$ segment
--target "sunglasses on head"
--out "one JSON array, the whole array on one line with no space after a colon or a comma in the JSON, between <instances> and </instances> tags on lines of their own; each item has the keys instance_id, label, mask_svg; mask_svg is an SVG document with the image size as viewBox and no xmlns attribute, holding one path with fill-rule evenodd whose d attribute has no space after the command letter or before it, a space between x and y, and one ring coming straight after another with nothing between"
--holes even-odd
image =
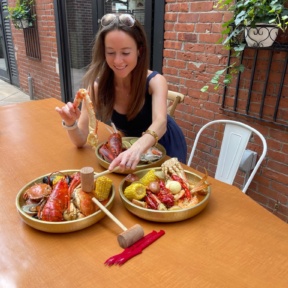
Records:
<instances>
[{"instance_id":1,"label":"sunglasses on head","mask_svg":"<svg viewBox=\"0 0 288 288\"><path fill-rule=\"evenodd\" d=\"M122 14L118 15L114 14L105 14L101 19L101 25L104 27L108 26L114 23L116 19L118 19L120 23L126 26L131 27L135 24L135 19L132 15L128 14Z\"/></svg>"}]
</instances>

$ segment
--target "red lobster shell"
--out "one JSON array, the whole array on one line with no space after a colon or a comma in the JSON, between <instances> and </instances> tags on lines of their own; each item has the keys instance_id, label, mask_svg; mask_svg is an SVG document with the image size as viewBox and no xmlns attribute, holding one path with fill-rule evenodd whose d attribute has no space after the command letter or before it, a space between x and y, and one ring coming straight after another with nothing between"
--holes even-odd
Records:
<instances>
[{"instance_id":1,"label":"red lobster shell","mask_svg":"<svg viewBox=\"0 0 288 288\"><path fill-rule=\"evenodd\" d=\"M45 221L57 222L62 221L64 220L63 216L63 212L67 209L69 201L70 201L69 196L68 185L65 179L61 179L55 186L53 190L43 208L40 209L38 213L38 218Z\"/></svg>"},{"instance_id":2,"label":"red lobster shell","mask_svg":"<svg viewBox=\"0 0 288 288\"><path fill-rule=\"evenodd\" d=\"M110 135L108 139L108 146L110 150L115 156L115 159L122 151L122 138L120 134L118 133L114 133Z\"/></svg>"},{"instance_id":3,"label":"red lobster shell","mask_svg":"<svg viewBox=\"0 0 288 288\"><path fill-rule=\"evenodd\" d=\"M111 162L122 152L122 138L120 134L118 133L112 133L109 137L107 142L102 145L99 150L99 153L106 161Z\"/></svg>"},{"instance_id":4,"label":"red lobster shell","mask_svg":"<svg viewBox=\"0 0 288 288\"><path fill-rule=\"evenodd\" d=\"M92 214L98 210L99 210L98 206L92 201L93 195L92 193L87 193L81 190L81 188L79 188L74 191L73 199L74 197L74 202L75 204L84 216L87 216Z\"/></svg>"}]
</instances>

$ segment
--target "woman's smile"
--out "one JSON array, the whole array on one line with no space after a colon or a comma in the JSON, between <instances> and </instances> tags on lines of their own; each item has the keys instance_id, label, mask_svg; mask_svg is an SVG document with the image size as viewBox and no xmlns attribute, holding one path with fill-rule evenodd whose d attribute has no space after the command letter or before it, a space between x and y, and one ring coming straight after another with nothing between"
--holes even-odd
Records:
<instances>
[{"instance_id":1,"label":"woman's smile","mask_svg":"<svg viewBox=\"0 0 288 288\"><path fill-rule=\"evenodd\" d=\"M120 70L124 70L127 66L126 64L125 66L117 67L119 66L114 66L115 69Z\"/></svg>"}]
</instances>

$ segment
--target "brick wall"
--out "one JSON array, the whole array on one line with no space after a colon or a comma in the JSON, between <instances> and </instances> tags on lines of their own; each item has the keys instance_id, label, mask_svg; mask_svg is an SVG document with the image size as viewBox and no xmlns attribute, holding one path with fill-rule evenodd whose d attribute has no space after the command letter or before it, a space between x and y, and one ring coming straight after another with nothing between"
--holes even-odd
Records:
<instances>
[{"instance_id":1,"label":"brick wall","mask_svg":"<svg viewBox=\"0 0 288 288\"><path fill-rule=\"evenodd\" d=\"M40 46L41 60L35 60L31 59L26 56L25 42L23 32L23 30L16 30L13 25L11 25L16 58L18 67L20 88L28 94L29 91L28 86L28 74L30 74L33 80L33 91L34 95L37 95L37 99L41 99L53 97L61 100L61 92L59 75L57 45L56 39L55 22L53 0L36 0L36 8L37 22ZM8 5L13 7L16 0L9 0Z\"/></svg>"},{"instance_id":2,"label":"brick wall","mask_svg":"<svg viewBox=\"0 0 288 288\"><path fill-rule=\"evenodd\" d=\"M163 72L169 83L169 89L181 92L186 95L184 103L180 105L176 112L176 120L184 131L188 144L188 151L191 151L195 135L202 125L212 120L224 118L243 122L259 130L267 140L268 152L266 157L247 192L247 194L261 205L288 223L288 132L287 128L237 115L220 110L223 90L215 91L212 86L207 93L199 92L201 88L209 82L215 71L226 67L228 53L217 41L220 37L221 25L229 15L227 11L218 11L213 9L214 1L186 1L166 0ZM196 154L191 167L196 167L199 171L203 171L203 167L208 167L210 176L214 174L216 161L213 155L217 154L219 145L218 141L220 130L216 134L209 134L204 141L210 145L201 147L205 152ZM282 96L282 121L287 121L287 112L288 108L286 88ZM248 149L261 153L260 139L252 139ZM277 64L272 67L275 71L270 80L270 90L273 91L273 86L277 85L278 78L277 73ZM243 176L239 172L236 179L239 187L243 182ZM242 94L247 95L249 86L242 85ZM259 73L257 85L263 85L263 76ZM279 63L284 61L285 54L279 53L278 57ZM268 61L264 51L261 55L263 62ZM286 75L284 84L288 86L288 79ZM249 64L246 72L249 79ZM262 67L257 67L258 71Z\"/></svg>"}]
</instances>

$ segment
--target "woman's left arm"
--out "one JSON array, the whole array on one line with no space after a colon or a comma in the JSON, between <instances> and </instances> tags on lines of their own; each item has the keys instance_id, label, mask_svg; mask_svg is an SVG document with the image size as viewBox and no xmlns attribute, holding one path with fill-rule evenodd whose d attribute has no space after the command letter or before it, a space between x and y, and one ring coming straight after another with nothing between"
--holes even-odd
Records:
<instances>
[{"instance_id":1,"label":"woman's left arm","mask_svg":"<svg viewBox=\"0 0 288 288\"><path fill-rule=\"evenodd\" d=\"M149 92L152 96L152 122L148 129L148 130L153 131L157 134L159 140L165 133L167 128L167 100L168 88L166 79L160 74L158 74L150 80L149 85ZM154 145L152 140L152 144L149 148Z\"/></svg>"},{"instance_id":2,"label":"woman's left arm","mask_svg":"<svg viewBox=\"0 0 288 288\"><path fill-rule=\"evenodd\" d=\"M167 98L168 88L166 79L160 74L158 74L152 78L149 83L149 94L152 95L152 123L139 139L127 150L122 153L110 164L109 169L112 170L117 166L123 169L127 168L131 169L135 169L140 160L141 154L145 153L150 147L154 146L159 139L165 134L167 127Z\"/></svg>"}]
</instances>

